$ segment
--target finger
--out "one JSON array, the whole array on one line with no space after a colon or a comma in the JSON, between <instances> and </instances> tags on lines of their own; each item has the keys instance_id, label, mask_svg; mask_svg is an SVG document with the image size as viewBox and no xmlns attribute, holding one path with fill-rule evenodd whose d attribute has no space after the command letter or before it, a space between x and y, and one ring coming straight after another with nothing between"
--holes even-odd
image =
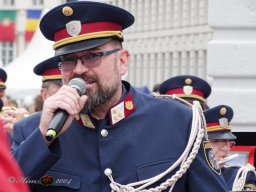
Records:
<instances>
[{"instance_id":1,"label":"finger","mask_svg":"<svg viewBox=\"0 0 256 192\"><path fill-rule=\"evenodd\" d=\"M1 113L4 115L10 116L14 116L18 113L17 112L16 110L9 109L11 110L6 110Z\"/></svg>"},{"instance_id":2,"label":"finger","mask_svg":"<svg viewBox=\"0 0 256 192\"><path fill-rule=\"evenodd\" d=\"M58 91L57 93L60 94L64 94L65 95L66 94L71 97L74 97L79 98L80 97L76 90L76 89L73 88L66 85L63 85Z\"/></svg>"},{"instance_id":3,"label":"finger","mask_svg":"<svg viewBox=\"0 0 256 192\"><path fill-rule=\"evenodd\" d=\"M53 95L45 100L45 107L46 107L52 112L59 108L65 110L70 114L76 114L80 108L79 101L80 96L76 92L74 89L67 86L63 88L54 95Z\"/></svg>"},{"instance_id":4,"label":"finger","mask_svg":"<svg viewBox=\"0 0 256 192\"><path fill-rule=\"evenodd\" d=\"M3 118L2 119L4 123L13 123L15 120L15 118L11 116L7 116Z\"/></svg>"},{"instance_id":5,"label":"finger","mask_svg":"<svg viewBox=\"0 0 256 192\"><path fill-rule=\"evenodd\" d=\"M13 132L13 124L11 123L7 123L5 124L4 124L3 128L5 129L7 133L12 134Z\"/></svg>"},{"instance_id":6,"label":"finger","mask_svg":"<svg viewBox=\"0 0 256 192\"><path fill-rule=\"evenodd\" d=\"M79 105L80 107L79 111L81 111L85 104L88 98L88 96L86 95L82 95L79 100Z\"/></svg>"}]
</instances>

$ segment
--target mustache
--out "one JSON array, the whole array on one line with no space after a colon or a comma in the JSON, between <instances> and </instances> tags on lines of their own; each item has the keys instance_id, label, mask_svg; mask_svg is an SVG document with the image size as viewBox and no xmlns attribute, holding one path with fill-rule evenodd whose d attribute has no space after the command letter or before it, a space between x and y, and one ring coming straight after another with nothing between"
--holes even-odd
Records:
<instances>
[{"instance_id":1,"label":"mustache","mask_svg":"<svg viewBox=\"0 0 256 192\"><path fill-rule=\"evenodd\" d=\"M96 82L96 84L99 80L95 75L83 74L84 75L74 76L71 78L79 78L83 79L86 83L91 84L89 83Z\"/></svg>"}]
</instances>

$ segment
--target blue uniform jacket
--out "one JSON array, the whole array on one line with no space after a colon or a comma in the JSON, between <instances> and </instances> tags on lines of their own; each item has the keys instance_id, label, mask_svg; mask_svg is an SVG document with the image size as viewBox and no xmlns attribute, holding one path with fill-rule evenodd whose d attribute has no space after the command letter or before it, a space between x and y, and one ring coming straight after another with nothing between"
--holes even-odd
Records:
<instances>
[{"instance_id":1,"label":"blue uniform jacket","mask_svg":"<svg viewBox=\"0 0 256 192\"><path fill-rule=\"evenodd\" d=\"M236 177L238 171L240 167L238 166L234 166L230 167L222 168L222 170L223 176L226 182L227 186L229 190L232 190L233 184ZM256 189L256 177L255 172L249 171L246 177L246 181L244 186L243 191L255 191Z\"/></svg>"},{"instance_id":2,"label":"blue uniform jacket","mask_svg":"<svg viewBox=\"0 0 256 192\"><path fill-rule=\"evenodd\" d=\"M164 171L168 168L180 157L186 146L190 132L192 116L191 110L178 102L167 99L159 99L152 96L137 92L129 83L123 82L124 88L122 101L129 97L127 104L127 109L134 109L119 122L112 124L114 111L104 119L100 120L91 119L95 128L89 128L74 120L67 131L61 135L48 147L38 129L40 114L33 115L15 124L13 137L14 141L12 145L13 154L19 163L29 183L37 183L30 186L32 190L38 192L46 191L51 192L71 192L75 191L86 192L108 192L111 190L109 186L110 182L108 178L104 173L105 169L110 168L115 181L122 184L126 184L146 179L154 176ZM206 160L202 145L197 156L184 176L178 180L173 190L175 192L207 192L205 191L218 192L227 191L224 179L221 174L217 174L211 169ZM166 177L161 182L167 179Z\"/></svg>"}]
</instances>

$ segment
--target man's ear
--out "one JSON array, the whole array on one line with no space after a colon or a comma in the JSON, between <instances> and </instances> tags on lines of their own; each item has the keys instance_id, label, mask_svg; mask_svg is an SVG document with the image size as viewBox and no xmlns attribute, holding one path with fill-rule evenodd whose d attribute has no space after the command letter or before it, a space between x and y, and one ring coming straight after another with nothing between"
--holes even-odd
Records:
<instances>
[{"instance_id":1,"label":"man's ear","mask_svg":"<svg viewBox=\"0 0 256 192\"><path fill-rule=\"evenodd\" d=\"M127 73L125 72L127 72L130 59L130 55L128 50L124 49L122 51L121 49L120 62L120 74L123 75Z\"/></svg>"},{"instance_id":2,"label":"man's ear","mask_svg":"<svg viewBox=\"0 0 256 192\"><path fill-rule=\"evenodd\" d=\"M40 94L44 101L46 98L46 89L45 88L41 88L40 93Z\"/></svg>"}]
</instances>

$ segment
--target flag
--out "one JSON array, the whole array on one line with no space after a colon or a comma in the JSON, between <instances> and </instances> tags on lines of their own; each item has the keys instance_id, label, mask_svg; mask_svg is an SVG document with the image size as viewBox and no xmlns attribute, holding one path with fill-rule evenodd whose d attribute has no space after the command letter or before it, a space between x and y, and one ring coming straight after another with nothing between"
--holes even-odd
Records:
<instances>
[{"instance_id":1,"label":"flag","mask_svg":"<svg viewBox=\"0 0 256 192\"><path fill-rule=\"evenodd\" d=\"M27 12L27 16L25 28L25 39L27 42L30 41L33 36L34 33L37 28L39 23L39 19L41 14L41 10L28 10Z\"/></svg>"},{"instance_id":2,"label":"flag","mask_svg":"<svg viewBox=\"0 0 256 192\"><path fill-rule=\"evenodd\" d=\"M4 42L7 41L14 41L15 39L15 29L16 11L14 10L0 10L0 41Z\"/></svg>"}]
</instances>

